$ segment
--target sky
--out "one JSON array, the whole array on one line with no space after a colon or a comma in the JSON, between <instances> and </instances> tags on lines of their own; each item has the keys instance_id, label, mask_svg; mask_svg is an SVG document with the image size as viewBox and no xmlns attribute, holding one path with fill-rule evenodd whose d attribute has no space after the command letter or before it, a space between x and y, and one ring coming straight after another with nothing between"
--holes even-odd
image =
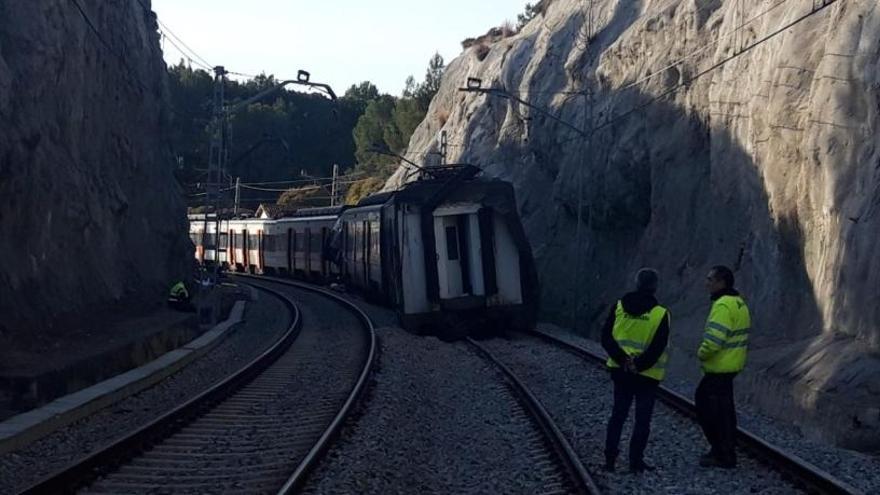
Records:
<instances>
[{"instance_id":1,"label":"sky","mask_svg":"<svg viewBox=\"0 0 880 495\"><path fill-rule=\"evenodd\" d=\"M295 78L298 68L309 71L313 82L329 83L340 96L351 85L367 80L375 84L381 92L399 96L407 76L412 75L419 81L423 79L429 58L438 51L447 63L460 54L462 39L480 35L507 20L516 23L517 14L524 10L526 0L327 0L323 1L279 0L153 0L152 6L162 24L211 66L223 65L227 70L245 74L272 74L281 79ZM175 64L185 57L170 42L175 40L169 36L163 43L166 63Z\"/></svg>"}]
</instances>

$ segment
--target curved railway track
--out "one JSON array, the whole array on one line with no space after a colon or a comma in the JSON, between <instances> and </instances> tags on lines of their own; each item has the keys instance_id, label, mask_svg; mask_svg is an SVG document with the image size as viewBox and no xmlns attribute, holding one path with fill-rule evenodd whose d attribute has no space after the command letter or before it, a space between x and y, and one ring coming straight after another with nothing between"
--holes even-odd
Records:
<instances>
[{"instance_id":1,"label":"curved railway track","mask_svg":"<svg viewBox=\"0 0 880 495\"><path fill-rule=\"evenodd\" d=\"M811 493L835 495L858 495L863 493L854 487L829 473L795 455L765 441L758 436L738 426L737 439L739 446L758 459L771 466L801 488ZM604 366L605 358L589 349L537 330L531 334L598 366ZM696 422L696 410L693 402L676 392L662 386L658 390L658 398L675 411Z\"/></svg>"},{"instance_id":2,"label":"curved railway track","mask_svg":"<svg viewBox=\"0 0 880 495\"><path fill-rule=\"evenodd\" d=\"M359 308L330 292L296 282L262 281L253 276L249 284L284 301L290 312L290 323L283 337L262 354L225 380L152 422L39 482L21 493L35 494L83 492L90 493L263 493L267 492L290 493L302 486L308 474L327 449L364 389L375 360L376 338L372 322ZM290 296L291 292L307 304L302 312Z\"/></svg>"},{"instance_id":3,"label":"curved railway track","mask_svg":"<svg viewBox=\"0 0 880 495\"><path fill-rule=\"evenodd\" d=\"M550 415L539 401L513 371L493 355L488 349L469 337L466 341L506 376L510 390L543 434L544 442L535 442L538 444L528 446L535 456L543 466L557 478L557 486L543 493L578 493L596 495L601 493L576 453ZM547 448L556 457L555 461L545 458Z\"/></svg>"}]
</instances>

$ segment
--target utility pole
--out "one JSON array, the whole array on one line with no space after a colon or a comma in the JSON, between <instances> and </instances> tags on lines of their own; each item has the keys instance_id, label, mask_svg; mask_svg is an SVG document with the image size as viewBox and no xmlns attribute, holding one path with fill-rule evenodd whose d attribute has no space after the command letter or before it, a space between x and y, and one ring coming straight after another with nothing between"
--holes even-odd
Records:
<instances>
[{"instance_id":1,"label":"utility pole","mask_svg":"<svg viewBox=\"0 0 880 495\"><path fill-rule=\"evenodd\" d=\"M330 206L336 206L337 188L338 164L333 164L332 174L331 195L330 202Z\"/></svg>"},{"instance_id":2,"label":"utility pole","mask_svg":"<svg viewBox=\"0 0 880 495\"><path fill-rule=\"evenodd\" d=\"M214 68L215 73L213 103L213 119L209 157L208 176L206 183L205 199L204 203L203 244L203 249L215 248L215 253L219 252L217 243L208 244L208 227L209 209L213 205L216 225L215 235L219 241L220 222L219 217L219 193L222 177L222 171L226 155L225 135L226 131L225 104L225 77L227 73L222 65Z\"/></svg>"}]
</instances>

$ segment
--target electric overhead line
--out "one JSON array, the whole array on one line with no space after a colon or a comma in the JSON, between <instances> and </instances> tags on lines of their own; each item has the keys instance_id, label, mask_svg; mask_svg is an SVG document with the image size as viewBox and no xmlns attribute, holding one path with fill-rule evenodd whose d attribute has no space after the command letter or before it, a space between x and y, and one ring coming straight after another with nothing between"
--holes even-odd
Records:
<instances>
[{"instance_id":1,"label":"electric overhead line","mask_svg":"<svg viewBox=\"0 0 880 495\"><path fill-rule=\"evenodd\" d=\"M191 48L164 23L152 9L146 6L142 0L136 0L137 2L146 13L154 15L158 24L162 29L163 34L182 54L192 61L197 62L197 65L202 65L211 69L213 65ZM177 40L188 52L185 51L172 41L172 39Z\"/></svg>"},{"instance_id":2,"label":"electric overhead line","mask_svg":"<svg viewBox=\"0 0 880 495\"><path fill-rule=\"evenodd\" d=\"M798 18L755 42L734 52L734 53L684 81L678 83L674 86L642 103L613 118L599 125L594 125L590 131L591 133L615 124L620 121L662 99L675 93L682 88L689 86L692 82L721 67L732 60L789 29L815 14L838 2L840 0L815 0L822 3L817 6L815 1L811 6L811 10ZM757 20L767 15L789 0L779 0L768 8L740 24L693 53L687 55L676 61L633 82L616 89L617 92L633 88L645 83L654 77L684 62L705 51L710 47L717 45L720 41L736 34L736 30L743 30ZM560 144L583 138L588 134L587 130L578 130L578 136L561 142ZM557 93L572 95L582 94L583 92L566 91ZM515 93L503 89L502 93ZM559 120L548 112L547 116ZM669 1L663 9L673 4ZM648 15L643 13L640 18Z\"/></svg>"},{"instance_id":3,"label":"electric overhead line","mask_svg":"<svg viewBox=\"0 0 880 495\"><path fill-rule=\"evenodd\" d=\"M747 21L743 21L740 25L733 28L725 34L721 34L717 37L697 50L667 65L617 89L617 91L623 91L640 85L672 68L682 64L686 61L697 56L719 44L723 40L735 35L746 28L751 23L767 15L774 10L790 0L780 0L767 9L761 12Z\"/></svg>"},{"instance_id":4,"label":"electric overhead line","mask_svg":"<svg viewBox=\"0 0 880 495\"><path fill-rule=\"evenodd\" d=\"M183 50L169 37L163 32L162 34L167 41L173 46L191 63L207 71L212 71L213 68L198 61L192 58L188 53Z\"/></svg>"},{"instance_id":5,"label":"electric overhead line","mask_svg":"<svg viewBox=\"0 0 880 495\"><path fill-rule=\"evenodd\" d=\"M698 79L723 66L747 52L793 27L841 0L821 0L822 2L818 7L814 4L809 12L806 13L753 43L743 48L731 55L717 62L684 81L682 81L665 91L652 97L642 104L638 105L598 126L593 128L594 131L613 125L636 112L645 108L689 85Z\"/></svg>"},{"instance_id":6,"label":"electric overhead line","mask_svg":"<svg viewBox=\"0 0 880 495\"><path fill-rule=\"evenodd\" d=\"M135 70L129 65L126 57L122 54L117 52L108 42L97 28L80 3L76 0L70 0L79 12L88 27L98 39L100 42L112 55L116 57L125 68L129 76L133 77L132 81L144 91L146 92L150 90L137 78Z\"/></svg>"}]
</instances>

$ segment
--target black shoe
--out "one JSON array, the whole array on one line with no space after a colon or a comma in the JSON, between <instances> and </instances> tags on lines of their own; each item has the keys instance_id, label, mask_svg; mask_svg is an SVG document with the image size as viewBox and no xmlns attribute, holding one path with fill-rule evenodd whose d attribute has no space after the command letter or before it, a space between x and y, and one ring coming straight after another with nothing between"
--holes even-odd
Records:
<instances>
[{"instance_id":1,"label":"black shoe","mask_svg":"<svg viewBox=\"0 0 880 495\"><path fill-rule=\"evenodd\" d=\"M648 464L643 461L638 462L630 464L630 471L633 473L641 473L646 471L650 472L655 470L655 468Z\"/></svg>"}]
</instances>

